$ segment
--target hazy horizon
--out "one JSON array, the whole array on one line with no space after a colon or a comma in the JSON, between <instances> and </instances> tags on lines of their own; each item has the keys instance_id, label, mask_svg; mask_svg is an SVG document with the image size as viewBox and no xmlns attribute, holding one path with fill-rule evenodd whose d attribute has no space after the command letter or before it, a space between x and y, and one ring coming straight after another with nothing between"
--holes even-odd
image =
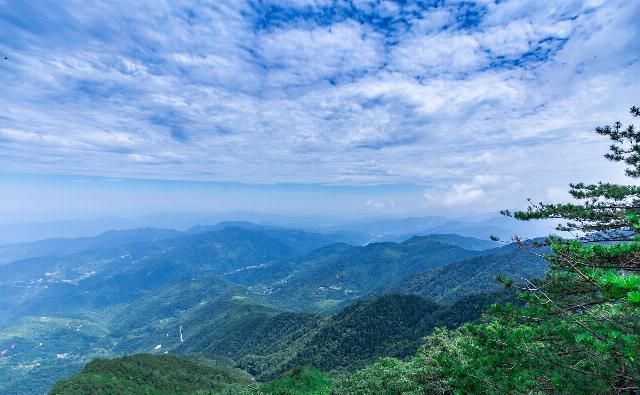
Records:
<instances>
[{"instance_id":1,"label":"hazy horizon","mask_svg":"<svg viewBox=\"0 0 640 395\"><path fill-rule=\"evenodd\" d=\"M128 230L150 228L186 231L197 227L218 225L226 222L251 223L258 225L301 230L316 233L351 232L359 237L370 236L369 242L394 240L401 241L414 235L443 234L456 234L487 240L494 234L507 240L516 235L529 238L557 234L555 228L556 222L544 221L534 223L524 223L492 213L470 216L417 215L337 216L300 216L281 214L239 211L231 212L199 212L175 211L173 212L158 212L141 215L101 216L76 218L62 215L48 220L40 218L34 221L0 222L0 246L56 238L74 239L81 237L92 237L115 230ZM372 232L371 226L379 230Z\"/></svg>"}]
</instances>

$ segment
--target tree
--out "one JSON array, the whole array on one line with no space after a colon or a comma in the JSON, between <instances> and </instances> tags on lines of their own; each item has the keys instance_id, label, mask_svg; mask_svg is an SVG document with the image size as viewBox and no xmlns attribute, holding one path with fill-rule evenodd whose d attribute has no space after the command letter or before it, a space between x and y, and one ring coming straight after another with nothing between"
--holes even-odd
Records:
<instances>
[{"instance_id":1,"label":"tree","mask_svg":"<svg viewBox=\"0 0 640 395\"><path fill-rule=\"evenodd\" d=\"M554 358L561 368L572 372L574 381L582 379L587 387L598 383L612 393L637 392L640 387L640 365L637 360L640 344L640 187L636 185L622 185L601 182L597 184L571 183L569 192L577 202L559 204L531 203L527 210L513 213L504 210L503 214L525 221L540 219L558 219L563 221L556 229L574 234L574 239L550 238L547 242L554 252L546 257L551 263L549 274L541 281L529 281L521 288L524 292L522 296L529 303L523 311L517 311L521 318L517 322L536 323L537 330L543 329L548 343L562 344L565 351L558 351L560 358ZM619 121L610 126L598 127L596 133L610 138L613 143L605 157L611 161L624 162L627 166L625 174L634 179L640 178L640 133L632 124L624 128ZM633 117L640 117L640 109L632 106L631 113ZM515 241L526 248L521 240ZM560 337L570 340L563 343Z\"/></svg>"}]
</instances>

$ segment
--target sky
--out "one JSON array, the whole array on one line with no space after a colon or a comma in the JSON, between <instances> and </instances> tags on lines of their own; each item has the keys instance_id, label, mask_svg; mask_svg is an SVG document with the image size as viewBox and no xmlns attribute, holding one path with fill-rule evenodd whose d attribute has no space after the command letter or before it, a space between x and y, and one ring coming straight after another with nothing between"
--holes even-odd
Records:
<instances>
[{"instance_id":1,"label":"sky","mask_svg":"<svg viewBox=\"0 0 640 395\"><path fill-rule=\"evenodd\" d=\"M593 132L594 128L617 120L630 121L628 108L638 104L640 88L640 2L631 0L495 1L226 0L208 1L36 1L0 0L0 214L7 219L123 214L130 215L162 211L248 211L324 215L468 215L524 206L526 197L549 201L564 200L569 181L626 181L620 167L601 158L609 144Z\"/></svg>"}]
</instances>

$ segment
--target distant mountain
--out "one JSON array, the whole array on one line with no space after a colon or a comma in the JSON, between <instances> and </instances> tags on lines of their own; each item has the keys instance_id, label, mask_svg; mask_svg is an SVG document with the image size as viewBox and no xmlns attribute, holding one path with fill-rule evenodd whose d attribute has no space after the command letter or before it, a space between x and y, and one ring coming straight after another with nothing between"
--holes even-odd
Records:
<instances>
[{"instance_id":1,"label":"distant mountain","mask_svg":"<svg viewBox=\"0 0 640 395\"><path fill-rule=\"evenodd\" d=\"M0 213L0 245L35 241L52 238L67 238L90 237L115 228L124 229L155 228L184 230L199 225L210 225L226 221L250 221L254 223L290 228L309 229L322 227L327 222L334 223L339 222L337 218L323 218L292 216L281 214L267 214L252 212L229 212L216 214L178 211L146 214L138 217L121 217L109 216L79 219L24 221L19 220L20 216L1 216L8 213Z\"/></svg>"},{"instance_id":2,"label":"distant mountain","mask_svg":"<svg viewBox=\"0 0 640 395\"><path fill-rule=\"evenodd\" d=\"M224 221L215 225L209 226L198 225L187 230L186 233L195 234L222 230L226 228L241 228L262 233L289 246L297 254L303 254L325 246L340 242L352 243L351 237L343 234L335 234L331 233L323 234L288 228L264 225L259 225L251 222L243 221Z\"/></svg>"},{"instance_id":3,"label":"distant mountain","mask_svg":"<svg viewBox=\"0 0 640 395\"><path fill-rule=\"evenodd\" d=\"M243 223L243 228L227 222L216 226L214 231L207 228L192 229L184 233L151 229L132 231L108 232L96 238L76 239L74 248L87 247L102 240L103 244L97 249L59 257L39 257L14 262L0 266L0 323L9 319L34 314L48 314L69 312L81 308L101 308L110 305L134 300L157 288L178 280L206 275L234 273L275 262L287 262L316 248L336 242L327 236L291 229L275 228ZM125 244L124 239L117 236L131 234L133 239L139 241Z\"/></svg>"},{"instance_id":4,"label":"distant mountain","mask_svg":"<svg viewBox=\"0 0 640 395\"><path fill-rule=\"evenodd\" d=\"M480 239L472 237L461 236L457 234L428 234L430 235L418 236L423 240L428 240L435 241L447 244L474 251L481 251L496 248L500 246L499 243L486 239ZM416 235L411 237L417 237Z\"/></svg>"},{"instance_id":5,"label":"distant mountain","mask_svg":"<svg viewBox=\"0 0 640 395\"><path fill-rule=\"evenodd\" d=\"M534 223L523 223L512 218L498 217L464 219L450 219L438 216L428 216L426 217L389 218L367 218L321 229L325 231L351 231L368 235L370 242L392 241L396 242L405 240L413 236L420 236L432 234L457 234L461 236L473 237L483 240L489 240L490 236L494 235L507 240L516 235L526 238L545 236L554 231L554 225L548 221L541 221Z\"/></svg>"},{"instance_id":6,"label":"distant mountain","mask_svg":"<svg viewBox=\"0 0 640 395\"><path fill-rule=\"evenodd\" d=\"M296 253L293 248L262 233L234 227L229 227L218 231L189 235L151 243L141 243L58 258L35 258L0 266L0 294L11 292L15 297L3 302L0 320L7 315L17 317L29 314L47 314L72 311L79 308L101 308L109 305L131 301L154 289L178 280L212 274L220 274L273 261L292 258Z\"/></svg>"},{"instance_id":7,"label":"distant mountain","mask_svg":"<svg viewBox=\"0 0 640 395\"><path fill-rule=\"evenodd\" d=\"M14 261L27 259L37 257L60 257L103 248L107 246L112 247L143 242L157 241L167 239L181 235L179 231L164 229L145 228L143 229L119 230L111 230L92 237L85 237L70 239L60 238L46 239L38 241L5 245L0 245L0 265Z\"/></svg>"},{"instance_id":8,"label":"distant mountain","mask_svg":"<svg viewBox=\"0 0 640 395\"><path fill-rule=\"evenodd\" d=\"M115 217L100 217L100 218L69 220L33 222L11 223L0 223L0 244L12 244L54 238L72 238L83 237L100 234L110 229L119 228L132 228L129 226L129 220Z\"/></svg>"},{"instance_id":9,"label":"distant mountain","mask_svg":"<svg viewBox=\"0 0 640 395\"><path fill-rule=\"evenodd\" d=\"M394 235L405 235L414 234L425 231L427 229L432 229L447 223L448 219L444 217L431 216L427 217L386 218L367 218L351 221L347 223L328 228L335 230L339 229L344 230L350 230L369 234L372 238L372 241L379 240L385 236Z\"/></svg>"},{"instance_id":10,"label":"distant mountain","mask_svg":"<svg viewBox=\"0 0 640 395\"><path fill-rule=\"evenodd\" d=\"M428 235L409 239L402 243L374 243L361 247L340 243L320 248L297 260L275 262L225 273L224 277L229 281L249 286L253 291L263 294L277 306L302 310L320 311L334 308L358 297L378 284L396 281L405 276L454 261L477 255L488 248L494 248L498 243L454 235ZM296 298L286 297L298 291Z\"/></svg>"},{"instance_id":11,"label":"distant mountain","mask_svg":"<svg viewBox=\"0 0 640 395\"><path fill-rule=\"evenodd\" d=\"M109 360L105 359L98 359L91 362L78 374L68 379L59 381L48 394L55 395L78 394L177 394L198 393L221 394L237 394L243 388L252 383L251 376L240 370L226 367L213 366L204 362L170 355L159 355L140 354L132 356Z\"/></svg>"},{"instance_id":12,"label":"distant mountain","mask_svg":"<svg viewBox=\"0 0 640 395\"><path fill-rule=\"evenodd\" d=\"M555 224L551 221L525 222L506 217L492 217L490 218L482 219L471 221L453 220L433 228L429 229L429 233L439 233L456 234L484 239L486 240L491 236L497 236L507 241L515 235L526 238L544 237L555 231Z\"/></svg>"},{"instance_id":13,"label":"distant mountain","mask_svg":"<svg viewBox=\"0 0 640 395\"><path fill-rule=\"evenodd\" d=\"M517 282L523 279L542 278L547 268L547 261L529 252L524 251L513 245L508 245L483 255L474 257L410 276L392 285L379 289L375 293L393 293L418 295L445 303L451 303L465 296L483 292L491 292L501 289L502 285L496 281L496 276L500 274L513 278Z\"/></svg>"},{"instance_id":14,"label":"distant mountain","mask_svg":"<svg viewBox=\"0 0 640 395\"><path fill-rule=\"evenodd\" d=\"M402 243L374 243L361 247L355 247L343 245L336 245L317 250L296 265L293 272L280 280L267 284L254 285L250 288L255 292L263 294L274 305L283 308L299 310L318 311L332 310L340 304L366 295L375 289L399 281L405 277L477 255L478 252L464 249L451 244L433 240L428 237L415 237Z\"/></svg>"},{"instance_id":15,"label":"distant mountain","mask_svg":"<svg viewBox=\"0 0 640 395\"><path fill-rule=\"evenodd\" d=\"M54 238L28 242L0 245L0 265L14 261L38 257L58 257L71 255L87 251L108 249L124 245L156 241L222 230L226 228L240 228L263 233L285 244L297 253L303 254L315 249L338 242L354 242L351 236L339 234L324 234L308 232L301 230L260 225L244 221L224 221L214 225L206 226L200 225L194 226L183 232L170 229L147 228L129 229L113 229L95 236L72 238Z\"/></svg>"}]
</instances>

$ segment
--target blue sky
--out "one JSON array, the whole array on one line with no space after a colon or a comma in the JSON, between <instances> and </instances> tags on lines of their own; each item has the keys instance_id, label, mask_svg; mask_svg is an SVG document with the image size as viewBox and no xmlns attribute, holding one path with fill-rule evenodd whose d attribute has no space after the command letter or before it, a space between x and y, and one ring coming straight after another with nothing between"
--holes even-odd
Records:
<instances>
[{"instance_id":1,"label":"blue sky","mask_svg":"<svg viewBox=\"0 0 640 395\"><path fill-rule=\"evenodd\" d=\"M78 213L166 210L182 205L207 211L217 208L333 212L365 215L487 212L521 205L528 196L538 199L561 199L569 181L623 180L619 167L600 159L608 143L592 133L594 126L627 118L627 109L637 102L640 89L640 1L347 1L329 0L176 2L172 1L0 1L0 193L4 197L0 213L76 209ZM157 184L168 190L181 185L171 198L158 199ZM83 186L68 194L70 184Z\"/></svg>"}]
</instances>

